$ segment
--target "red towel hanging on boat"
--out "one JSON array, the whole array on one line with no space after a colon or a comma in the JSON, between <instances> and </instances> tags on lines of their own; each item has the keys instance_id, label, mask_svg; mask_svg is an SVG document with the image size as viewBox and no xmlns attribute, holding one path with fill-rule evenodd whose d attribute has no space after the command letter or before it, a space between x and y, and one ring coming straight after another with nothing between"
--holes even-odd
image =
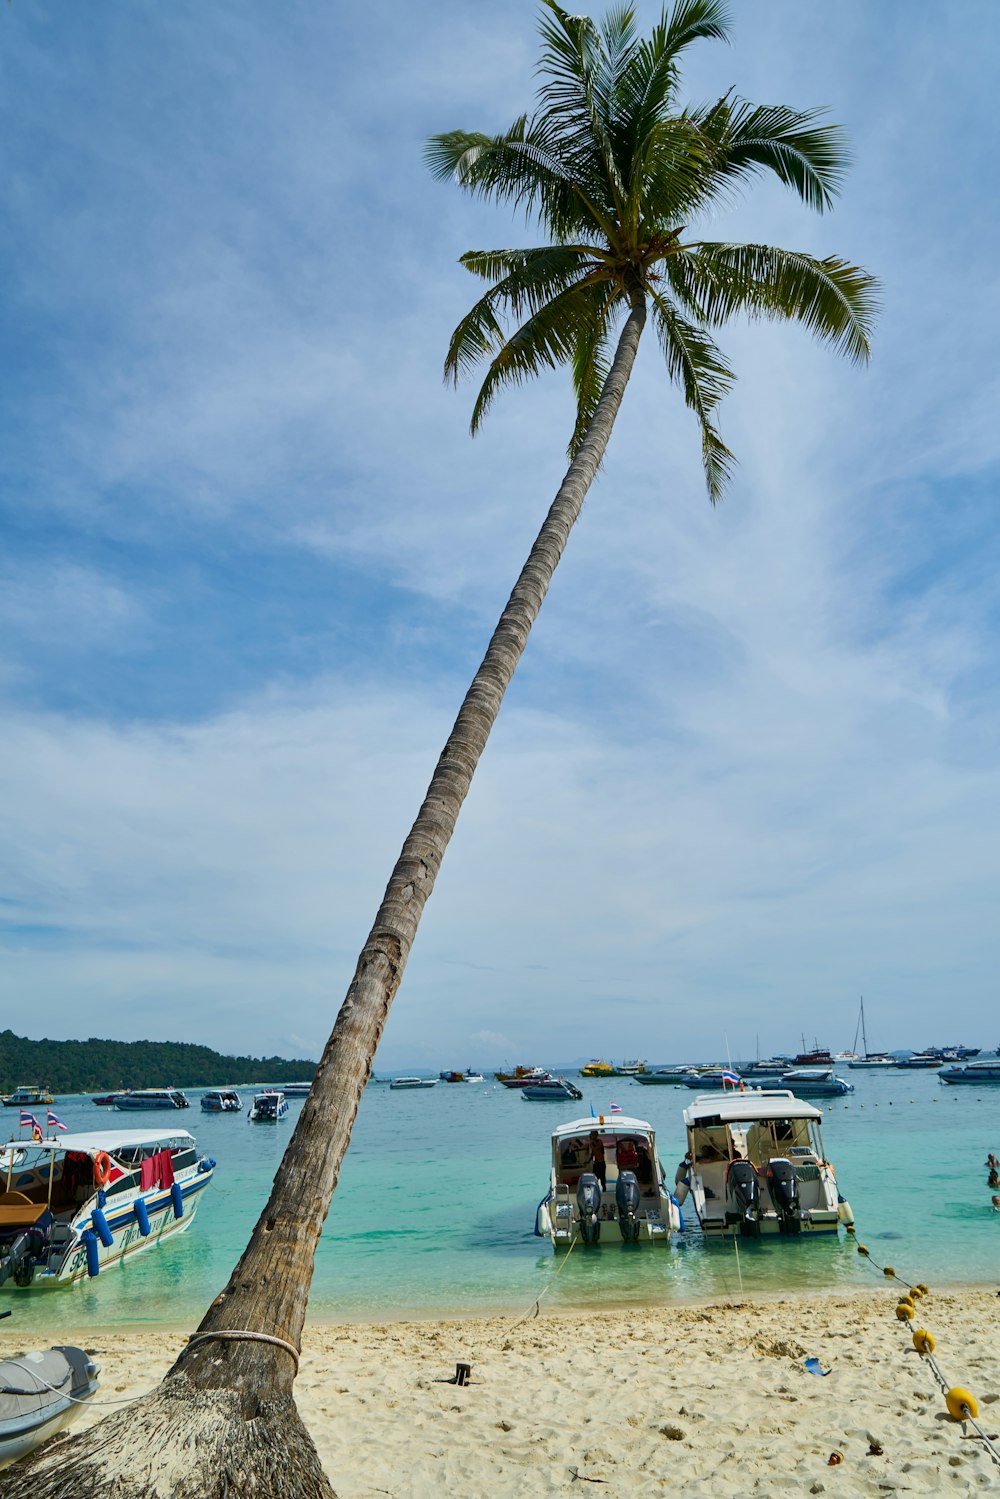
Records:
<instances>
[{"instance_id":1,"label":"red towel hanging on boat","mask_svg":"<svg viewBox=\"0 0 1000 1499\"><path fill-rule=\"evenodd\" d=\"M162 1189L169 1189L174 1183L174 1174L171 1151L167 1149L160 1152L154 1159L158 1162L159 1184Z\"/></svg>"},{"instance_id":2,"label":"red towel hanging on boat","mask_svg":"<svg viewBox=\"0 0 1000 1499\"><path fill-rule=\"evenodd\" d=\"M140 1190L144 1191L153 1187L158 1179L158 1154L142 1160L140 1168Z\"/></svg>"}]
</instances>

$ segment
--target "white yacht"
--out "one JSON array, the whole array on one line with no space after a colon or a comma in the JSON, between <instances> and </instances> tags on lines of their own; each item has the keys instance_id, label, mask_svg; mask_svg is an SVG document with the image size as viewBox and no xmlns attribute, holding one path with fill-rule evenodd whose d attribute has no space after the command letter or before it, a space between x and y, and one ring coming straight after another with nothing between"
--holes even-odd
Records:
<instances>
[{"instance_id":1,"label":"white yacht","mask_svg":"<svg viewBox=\"0 0 1000 1499\"><path fill-rule=\"evenodd\" d=\"M433 1078L423 1078L416 1076L402 1076L393 1079L389 1085L391 1090L404 1089L431 1088L435 1086L438 1080Z\"/></svg>"},{"instance_id":2,"label":"white yacht","mask_svg":"<svg viewBox=\"0 0 1000 1499\"><path fill-rule=\"evenodd\" d=\"M584 1117L556 1127L551 1137L550 1186L536 1212L535 1235L548 1238L555 1249L567 1249L578 1240L590 1246L603 1241L668 1246L671 1232L681 1229L680 1210L668 1187L657 1155L654 1128L646 1121L618 1114L609 1117Z\"/></svg>"},{"instance_id":3,"label":"white yacht","mask_svg":"<svg viewBox=\"0 0 1000 1499\"><path fill-rule=\"evenodd\" d=\"M689 1149L676 1177L678 1202L691 1201L705 1236L834 1233L841 1222L849 1228L854 1224L850 1206L839 1192L833 1167L825 1156L820 1129L823 1111L787 1090L754 1090L720 1097L717 1093L700 1096L683 1112Z\"/></svg>"},{"instance_id":4,"label":"white yacht","mask_svg":"<svg viewBox=\"0 0 1000 1499\"><path fill-rule=\"evenodd\" d=\"M19 1160L7 1149L6 1190L0 1192L0 1288L51 1288L94 1277L136 1253L190 1227L204 1190L212 1179L216 1162L197 1154L194 1138L186 1131L119 1130L70 1134L16 1147Z\"/></svg>"}]
</instances>

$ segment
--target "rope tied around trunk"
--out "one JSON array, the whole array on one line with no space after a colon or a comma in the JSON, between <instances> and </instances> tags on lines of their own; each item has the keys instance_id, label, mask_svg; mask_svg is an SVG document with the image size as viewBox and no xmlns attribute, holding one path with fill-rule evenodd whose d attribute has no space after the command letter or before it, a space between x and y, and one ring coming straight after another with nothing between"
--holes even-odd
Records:
<instances>
[{"instance_id":1,"label":"rope tied around trunk","mask_svg":"<svg viewBox=\"0 0 1000 1499\"><path fill-rule=\"evenodd\" d=\"M187 1346L188 1351L197 1343L209 1340L237 1340L261 1342L275 1345L289 1353L293 1360L296 1375L299 1367L300 1352L292 1343L273 1335L247 1330L219 1330L189 1335Z\"/></svg>"}]
</instances>

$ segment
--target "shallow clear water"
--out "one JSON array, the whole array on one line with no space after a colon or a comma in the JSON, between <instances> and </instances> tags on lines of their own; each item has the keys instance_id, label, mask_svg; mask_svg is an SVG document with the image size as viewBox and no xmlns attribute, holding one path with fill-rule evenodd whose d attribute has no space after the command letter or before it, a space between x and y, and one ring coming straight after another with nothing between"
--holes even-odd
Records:
<instances>
[{"instance_id":1,"label":"shallow clear water","mask_svg":"<svg viewBox=\"0 0 1000 1499\"><path fill-rule=\"evenodd\" d=\"M668 1252L628 1248L612 1240L593 1251L574 1251L554 1281L552 1272L564 1262L533 1234L535 1207L547 1188L550 1132L565 1120L607 1110L611 1100L654 1125L668 1179L686 1147L680 1112L694 1095L684 1087L645 1088L627 1079L581 1080L582 1103L529 1103L498 1084L459 1084L409 1092L368 1086L317 1257L309 1311L318 1319L369 1319L525 1311L542 1291L546 1307L665 1304L675 1300L733 1295L738 1291L767 1292L841 1289L883 1283L846 1236L799 1241L740 1242L707 1244L690 1228ZM992 1211L983 1163L989 1150L1000 1152L1000 1086L945 1087L933 1073L844 1073L857 1088L846 1100L823 1100L825 1147L857 1218L858 1234L880 1264L891 1263L905 1276L935 1284L1000 1281L1000 1215ZM302 1103L296 1099L279 1125L250 1125L244 1115L208 1115L197 1107L200 1090L189 1091L194 1106L182 1115L111 1116L85 1099L60 1100L56 1110L71 1129L181 1125L197 1135L199 1148L219 1161L216 1176L189 1231L82 1286L51 1292L0 1291L0 1307L15 1310L7 1328L47 1332L117 1324L192 1324L225 1283L261 1208Z\"/></svg>"}]
</instances>

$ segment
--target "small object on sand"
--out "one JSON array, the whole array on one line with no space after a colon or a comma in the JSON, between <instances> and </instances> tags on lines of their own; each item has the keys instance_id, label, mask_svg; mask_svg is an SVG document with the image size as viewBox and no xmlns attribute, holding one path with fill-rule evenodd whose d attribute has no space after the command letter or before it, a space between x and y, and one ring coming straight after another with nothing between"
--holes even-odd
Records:
<instances>
[{"instance_id":1,"label":"small object on sand","mask_svg":"<svg viewBox=\"0 0 1000 1499\"><path fill-rule=\"evenodd\" d=\"M471 1371L471 1365L464 1362L457 1362L455 1375L450 1382L459 1386L466 1386L469 1382Z\"/></svg>"},{"instance_id":2,"label":"small object on sand","mask_svg":"<svg viewBox=\"0 0 1000 1499\"><path fill-rule=\"evenodd\" d=\"M844 1459L843 1455L840 1451L835 1451L830 1454L827 1466L835 1466L843 1463Z\"/></svg>"},{"instance_id":3,"label":"small object on sand","mask_svg":"<svg viewBox=\"0 0 1000 1499\"><path fill-rule=\"evenodd\" d=\"M883 1455L884 1451L883 1447L877 1440L871 1440L869 1446L867 1455L872 1456L876 1456Z\"/></svg>"},{"instance_id":4,"label":"small object on sand","mask_svg":"<svg viewBox=\"0 0 1000 1499\"><path fill-rule=\"evenodd\" d=\"M820 1361L816 1356L812 1356L805 1359L804 1364L806 1369L812 1374L822 1377L824 1377L832 1372L829 1368L824 1369Z\"/></svg>"}]
</instances>

